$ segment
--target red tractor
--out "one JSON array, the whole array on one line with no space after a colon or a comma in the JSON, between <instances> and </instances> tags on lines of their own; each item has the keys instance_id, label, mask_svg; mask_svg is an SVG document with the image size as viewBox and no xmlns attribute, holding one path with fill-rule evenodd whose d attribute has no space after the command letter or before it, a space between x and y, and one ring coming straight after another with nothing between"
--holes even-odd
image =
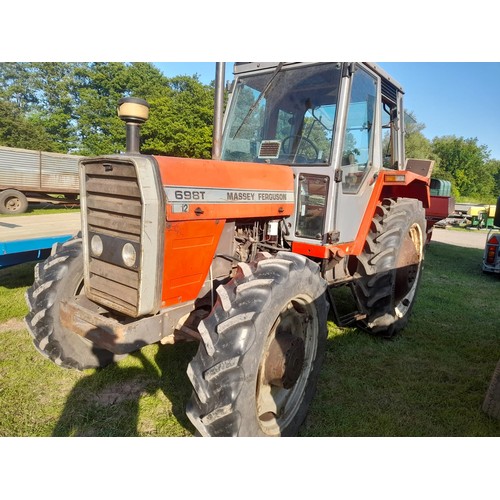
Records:
<instances>
[{"instance_id":1,"label":"red tractor","mask_svg":"<svg viewBox=\"0 0 500 500\"><path fill-rule=\"evenodd\" d=\"M35 284L26 292L30 310L26 321L37 349L58 365L79 370L102 367L148 344L190 339L199 340L199 348L187 370L194 390L186 414L202 436L281 436L297 434L313 397L325 351L329 303L334 322L355 327L390 338L407 324L421 278L425 244L432 221L427 222L431 161L405 159L402 87L373 63L236 63L226 111L222 122L223 67L218 64L213 160L140 155L139 128L148 117L149 105L139 98L121 99L118 113L127 123L127 153L87 159L80 161L82 234L54 249L52 255L35 269ZM334 294L341 289L350 292L353 309L340 315Z\"/></svg>"}]
</instances>

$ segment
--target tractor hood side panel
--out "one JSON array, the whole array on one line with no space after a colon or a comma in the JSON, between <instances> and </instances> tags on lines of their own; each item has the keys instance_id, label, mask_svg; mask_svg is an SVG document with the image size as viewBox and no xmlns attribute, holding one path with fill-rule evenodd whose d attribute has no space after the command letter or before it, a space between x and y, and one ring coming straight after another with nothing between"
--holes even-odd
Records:
<instances>
[{"instance_id":1,"label":"tractor hood side panel","mask_svg":"<svg viewBox=\"0 0 500 500\"><path fill-rule=\"evenodd\" d=\"M166 198L166 217L162 306L167 307L196 299L207 277L226 222L241 219L268 219L289 217L294 211L294 183L292 170L286 166L166 157L156 157Z\"/></svg>"},{"instance_id":2,"label":"tractor hood side panel","mask_svg":"<svg viewBox=\"0 0 500 500\"><path fill-rule=\"evenodd\" d=\"M294 209L294 188L293 175L291 167L265 164L164 157L154 157L158 163L167 201L166 215L168 221L214 219L224 219L284 217L291 215Z\"/></svg>"}]
</instances>

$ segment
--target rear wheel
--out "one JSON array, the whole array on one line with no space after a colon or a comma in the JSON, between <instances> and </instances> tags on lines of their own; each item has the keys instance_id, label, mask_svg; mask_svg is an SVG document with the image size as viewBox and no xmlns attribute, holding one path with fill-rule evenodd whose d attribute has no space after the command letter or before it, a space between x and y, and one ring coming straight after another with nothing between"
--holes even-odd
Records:
<instances>
[{"instance_id":1,"label":"rear wheel","mask_svg":"<svg viewBox=\"0 0 500 500\"><path fill-rule=\"evenodd\" d=\"M275 259L268 254L259 254L257 261L249 265L241 263L235 279L217 289L218 299L209 317L200 324L199 329L203 340L196 355L188 367L188 375L195 388L186 413L202 436L287 436L296 434L305 417L316 388L326 344L328 307L325 296L326 284L320 275L318 266L303 256L282 252Z\"/></svg>"},{"instance_id":2,"label":"rear wheel","mask_svg":"<svg viewBox=\"0 0 500 500\"><path fill-rule=\"evenodd\" d=\"M29 308L29 312L25 319L36 349L43 355L62 367L81 370L89 368L103 367L124 357L124 355L116 355L104 349L94 347L92 343L79 335L68 330L61 325L59 314L59 307L60 301L80 294L83 288L83 268L82 241L79 236L64 243L55 245L49 258L35 267L35 283L26 291L26 298Z\"/></svg>"},{"instance_id":3,"label":"rear wheel","mask_svg":"<svg viewBox=\"0 0 500 500\"><path fill-rule=\"evenodd\" d=\"M27 210L28 206L28 201L26 197L22 192L12 189L8 189L0 192L0 213L7 214L23 213Z\"/></svg>"},{"instance_id":4,"label":"rear wheel","mask_svg":"<svg viewBox=\"0 0 500 500\"><path fill-rule=\"evenodd\" d=\"M354 277L354 287L357 298L367 316L357 325L370 332L389 337L394 335L406 326L415 301L422 271L426 233L425 212L420 201L415 199L400 198L396 200L387 199L378 207L363 252L358 258L357 270Z\"/></svg>"}]
</instances>

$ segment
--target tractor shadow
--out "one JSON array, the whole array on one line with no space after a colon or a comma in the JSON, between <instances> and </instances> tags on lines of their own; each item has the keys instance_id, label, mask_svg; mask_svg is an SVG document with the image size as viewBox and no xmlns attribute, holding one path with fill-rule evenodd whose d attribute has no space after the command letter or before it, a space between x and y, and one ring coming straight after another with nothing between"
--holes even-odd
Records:
<instances>
[{"instance_id":1,"label":"tractor shadow","mask_svg":"<svg viewBox=\"0 0 500 500\"><path fill-rule=\"evenodd\" d=\"M176 427L175 435L191 436L196 432L185 414L185 406L191 393L191 386L186 373L187 366L196 351L197 346L194 342L175 345L153 345L132 353L122 362L95 371L81 379L75 384L65 401L64 408L52 432L52 436L123 437L167 436L172 435L169 430L172 426Z\"/></svg>"}]
</instances>

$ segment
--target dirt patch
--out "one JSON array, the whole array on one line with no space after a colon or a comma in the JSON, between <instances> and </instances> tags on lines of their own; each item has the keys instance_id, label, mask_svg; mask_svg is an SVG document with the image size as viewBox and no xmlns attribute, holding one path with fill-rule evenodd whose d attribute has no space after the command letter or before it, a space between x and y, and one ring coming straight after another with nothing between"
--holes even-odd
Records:
<instances>
[{"instance_id":1,"label":"dirt patch","mask_svg":"<svg viewBox=\"0 0 500 500\"><path fill-rule=\"evenodd\" d=\"M26 326L23 320L15 318L13 318L6 321L7 322L0 323L0 333L4 333L7 331L18 331L23 330L27 327Z\"/></svg>"},{"instance_id":2,"label":"dirt patch","mask_svg":"<svg viewBox=\"0 0 500 500\"><path fill-rule=\"evenodd\" d=\"M459 231L448 229L433 228L433 231L431 243L435 241L463 247L472 248L484 249L486 243L487 233L486 231L471 230Z\"/></svg>"},{"instance_id":3,"label":"dirt patch","mask_svg":"<svg viewBox=\"0 0 500 500\"><path fill-rule=\"evenodd\" d=\"M146 379L135 379L113 384L106 387L93 397L93 400L102 406L109 406L117 404L127 400L138 400L142 394L147 393L147 387L150 382Z\"/></svg>"}]
</instances>

